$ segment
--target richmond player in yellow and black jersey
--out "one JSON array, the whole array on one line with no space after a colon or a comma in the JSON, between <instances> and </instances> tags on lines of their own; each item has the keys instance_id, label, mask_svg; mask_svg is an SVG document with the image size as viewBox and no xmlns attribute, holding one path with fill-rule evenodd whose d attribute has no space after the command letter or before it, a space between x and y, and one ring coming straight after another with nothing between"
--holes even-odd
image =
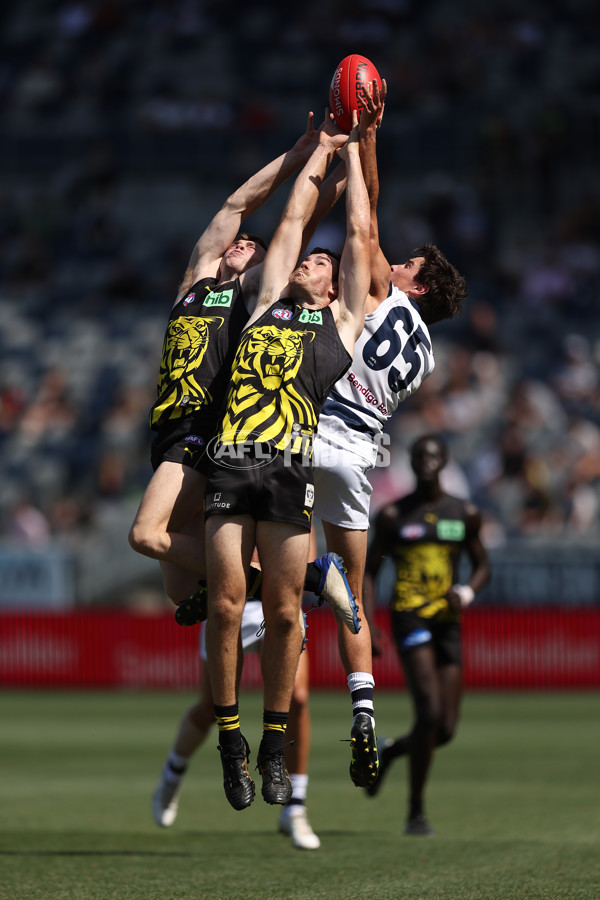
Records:
<instances>
[{"instance_id":1,"label":"richmond player in yellow and black jersey","mask_svg":"<svg viewBox=\"0 0 600 900\"><path fill-rule=\"evenodd\" d=\"M159 370L157 397L149 418L156 435L150 453L154 471L129 534L132 549L160 561L166 593L177 606L198 589L198 578L204 574L204 519L203 504L207 473L203 469L206 447L212 435L224 397L231 364L242 329L252 311L260 278L256 274L265 254L265 243L254 235L240 231L242 222L259 208L286 179L304 165L319 140L310 113L306 131L287 152L267 164L230 195L202 233L193 250L169 318Z\"/></svg>"},{"instance_id":2,"label":"richmond player in yellow and black jersey","mask_svg":"<svg viewBox=\"0 0 600 900\"><path fill-rule=\"evenodd\" d=\"M209 608L206 630L209 672L215 704L226 797L237 810L252 804L255 789L248 768L249 747L240 730L236 673L238 636L245 597L248 554L256 546L262 566L262 600L266 626L262 657L264 701L263 734L257 755L264 800L269 803L287 803L292 792L283 757L283 742L302 639L295 626L300 611L314 497L311 454L302 452L304 438L310 441L326 392L351 362L354 344L363 327L365 304L370 281L370 210L359 150L359 130L356 120L350 136L342 133L328 116L319 133L319 145L296 180L263 263L257 307L242 337L232 376L217 448L232 451L214 458L206 490L206 549ZM332 253L315 249L299 263L304 226L314 213L321 184L336 152L344 159L346 174L346 239L339 263ZM376 774L376 752L370 715L355 717L350 745L369 744L362 771L350 768L354 781ZM382 111L370 98L364 102L361 129L374 122ZM263 443L275 453L262 455Z\"/></svg>"},{"instance_id":3,"label":"richmond player in yellow and black jersey","mask_svg":"<svg viewBox=\"0 0 600 900\"><path fill-rule=\"evenodd\" d=\"M234 444L245 441L251 436L257 441L268 443L274 448L298 453L311 446L323 400L335 382L351 364L351 358L339 337L333 313L329 307L316 310L308 309L297 303L279 300L246 330L236 353L221 431L224 441Z\"/></svg>"},{"instance_id":4,"label":"richmond player in yellow and black jersey","mask_svg":"<svg viewBox=\"0 0 600 900\"><path fill-rule=\"evenodd\" d=\"M150 426L159 433L151 449L154 470L166 458L193 465L198 456L203 456L217 426L233 360L242 330L251 312L245 301L241 278L222 283L216 278L206 278L193 285L185 296L177 302L171 312L164 340L157 387L157 400L150 412ZM264 245L255 236L251 236L252 243L264 249ZM239 239L247 242L251 237L245 235Z\"/></svg>"},{"instance_id":5,"label":"richmond player in yellow and black jersey","mask_svg":"<svg viewBox=\"0 0 600 900\"><path fill-rule=\"evenodd\" d=\"M439 436L429 435L418 439L412 447L411 462L417 481L414 492L384 507L376 517L373 538L367 557L366 573L372 585L384 558L391 557L395 567L395 581L390 603L392 631L414 705L415 721L411 732L393 741L382 742L379 779L368 792L374 796L380 788L384 773L395 758L408 753L410 762L410 798L405 833L415 835L433 834L425 815L423 793L435 747L447 743L453 736L458 718L462 687L461 614L490 578L490 565L480 537L481 518L476 506L442 492L439 476L447 461L447 449ZM460 584L459 565L462 553L467 555L472 568L468 583Z\"/></svg>"}]
</instances>

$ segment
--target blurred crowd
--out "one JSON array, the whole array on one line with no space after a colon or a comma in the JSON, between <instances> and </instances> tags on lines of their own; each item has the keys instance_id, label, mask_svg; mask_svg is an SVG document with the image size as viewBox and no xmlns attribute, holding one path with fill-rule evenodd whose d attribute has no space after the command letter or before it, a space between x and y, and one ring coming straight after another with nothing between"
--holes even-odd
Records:
<instances>
[{"instance_id":1,"label":"blurred crowd","mask_svg":"<svg viewBox=\"0 0 600 900\"><path fill-rule=\"evenodd\" d=\"M147 412L153 401L165 323L193 244L227 194L266 161L289 147L303 130L307 111L324 109L335 64L350 51L370 56L389 85L389 98L378 145L381 187L379 210L382 246L390 259L400 263L427 239L437 244L468 279L469 296L462 319L432 327L437 370L390 422L392 465L373 471L374 507L412 487L407 448L416 436L434 431L447 437L452 457L447 486L479 504L485 517L484 537L492 547L516 540L588 540L600 534L600 233L600 64L596 45L600 8L590 0L509 0L459 4L444 0L315 0L291 6L222 4L211 0L120 0L24 0L3 3L0 20L0 536L37 544L58 539L75 548L82 535L101 537L119 518L129 524L150 475ZM276 201L258 214L252 230L270 235L279 211ZM339 209L322 228L330 245L341 242Z\"/></svg>"}]
</instances>

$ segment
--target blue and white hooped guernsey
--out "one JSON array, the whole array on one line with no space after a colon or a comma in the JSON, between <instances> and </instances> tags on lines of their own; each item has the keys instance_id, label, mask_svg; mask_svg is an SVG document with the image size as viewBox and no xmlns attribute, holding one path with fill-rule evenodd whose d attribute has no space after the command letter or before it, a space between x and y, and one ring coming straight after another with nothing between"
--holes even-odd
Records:
<instances>
[{"instance_id":1,"label":"blue and white hooped guernsey","mask_svg":"<svg viewBox=\"0 0 600 900\"><path fill-rule=\"evenodd\" d=\"M366 314L364 328L355 345L352 364L346 374L336 382L323 405L318 424L318 437L331 444L351 449L370 465L374 465L377 455L377 441L387 420L402 401L414 393L434 368L434 359L429 331L420 314L418 305L396 287L392 287L389 295L374 312Z\"/></svg>"}]
</instances>

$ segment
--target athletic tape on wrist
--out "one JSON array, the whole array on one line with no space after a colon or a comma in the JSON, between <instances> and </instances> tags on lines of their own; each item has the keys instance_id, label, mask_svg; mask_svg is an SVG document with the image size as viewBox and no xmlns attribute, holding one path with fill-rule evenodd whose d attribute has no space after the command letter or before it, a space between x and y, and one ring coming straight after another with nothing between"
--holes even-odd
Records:
<instances>
[{"instance_id":1,"label":"athletic tape on wrist","mask_svg":"<svg viewBox=\"0 0 600 900\"><path fill-rule=\"evenodd\" d=\"M466 608L472 603L475 597L475 593L470 585L464 585L458 584L453 586L452 590L459 595L461 602L461 608Z\"/></svg>"}]
</instances>

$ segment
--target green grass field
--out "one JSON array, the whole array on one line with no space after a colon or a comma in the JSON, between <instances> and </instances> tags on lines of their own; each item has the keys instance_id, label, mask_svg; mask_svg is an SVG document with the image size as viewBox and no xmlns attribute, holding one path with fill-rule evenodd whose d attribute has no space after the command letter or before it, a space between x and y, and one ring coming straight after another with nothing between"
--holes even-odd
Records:
<instances>
[{"instance_id":1,"label":"green grass field","mask_svg":"<svg viewBox=\"0 0 600 900\"><path fill-rule=\"evenodd\" d=\"M197 755L187 777L177 821L170 830L157 829L150 816L150 798L179 717L193 698L187 694L21 693L0 694L0 899L11 900L183 900L194 898L274 900L286 898L452 900L518 899L598 900L600 894L600 697L596 694L467 694L456 740L437 754L429 790L428 812L438 837L416 838L402 836L406 799L406 765L400 759L377 799L354 787L348 777L350 702L344 693L313 693L313 742L308 803L311 821L323 844L319 852L300 852L275 831L278 809L266 806L259 794L251 808L235 813L224 799L215 733ZM398 735L411 718L406 696L380 692L377 696L378 732ZM258 694L244 694L241 701L242 726L252 748L258 744L262 703Z\"/></svg>"}]
</instances>

